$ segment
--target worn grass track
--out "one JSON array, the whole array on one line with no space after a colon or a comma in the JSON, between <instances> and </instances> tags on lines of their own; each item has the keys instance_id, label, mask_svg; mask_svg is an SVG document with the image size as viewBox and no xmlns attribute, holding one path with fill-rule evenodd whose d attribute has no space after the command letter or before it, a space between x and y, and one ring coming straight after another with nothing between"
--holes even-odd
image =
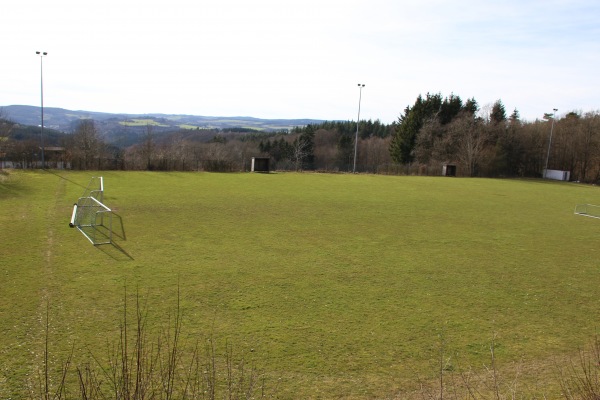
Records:
<instances>
[{"instance_id":1,"label":"worn grass track","mask_svg":"<svg viewBox=\"0 0 600 400\"><path fill-rule=\"evenodd\" d=\"M269 378L278 379L281 398L384 398L415 388L416 377L434 380L441 334L452 357L480 369L489 358L489 341L495 333L497 357L507 363L522 359L540 376L547 376L552 358L572 351L596 334L600 312L599 221L573 215L575 203L600 203L600 189L591 186L537 181L313 174L237 174L105 172L105 202L121 217L126 241L118 237L117 246L94 247L68 224L72 205L96 172L12 172L0 184L0 223L3 237L0 247L0 273L4 277L0 297L0 397L19 397L36 373L43 352L45 301L49 303L51 360L55 370L74 345L75 358L91 349L98 355L118 335L125 285L132 294L137 290L148 304L149 326L158 329L174 308L178 286L181 290L185 340L211 336L222 343L229 342L268 373Z\"/></svg>"}]
</instances>

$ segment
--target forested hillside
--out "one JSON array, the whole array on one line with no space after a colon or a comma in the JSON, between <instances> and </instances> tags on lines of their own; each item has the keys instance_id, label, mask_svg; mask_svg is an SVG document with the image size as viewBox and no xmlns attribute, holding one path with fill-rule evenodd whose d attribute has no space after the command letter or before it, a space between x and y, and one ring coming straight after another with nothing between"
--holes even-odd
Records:
<instances>
[{"instance_id":1,"label":"forested hillside","mask_svg":"<svg viewBox=\"0 0 600 400\"><path fill-rule=\"evenodd\" d=\"M132 131L125 135L109 134L99 127L106 122L80 118L69 133L46 129L45 140L47 167L82 169L172 170L248 171L252 157L270 157L272 169L287 170L352 171L356 160L356 171L371 173L440 175L444 164L456 165L458 176L519 177L540 177L545 168L570 171L572 180L594 183L600 182L600 111L551 113L533 121L522 121L516 108L508 115L501 100L482 108L474 98L464 101L457 95L428 94L418 97L412 106L407 106L396 122L387 125L379 121L346 121L314 122L288 129L266 131L247 127L210 128L162 126L159 120L131 120ZM39 128L20 126L3 115L0 133L0 165L26 168L39 166L41 147Z\"/></svg>"}]
</instances>

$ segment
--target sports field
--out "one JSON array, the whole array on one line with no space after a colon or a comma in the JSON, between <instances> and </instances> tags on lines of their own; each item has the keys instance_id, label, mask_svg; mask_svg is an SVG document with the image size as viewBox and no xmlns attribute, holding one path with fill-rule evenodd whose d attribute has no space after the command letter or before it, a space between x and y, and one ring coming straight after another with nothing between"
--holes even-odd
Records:
<instances>
[{"instance_id":1,"label":"sports field","mask_svg":"<svg viewBox=\"0 0 600 400\"><path fill-rule=\"evenodd\" d=\"M285 173L241 174L122 172L10 172L0 173L0 275L0 398L21 398L36 387L48 342L51 381L73 348L73 365L93 354L101 360L108 344L118 339L123 315L125 287L132 297L137 291L146 308L148 332L160 331L176 311L179 290L183 342L213 340L219 348L227 345L265 373L267 390L284 399L317 398L372 399L393 397L417 391L420 383L436 385L441 348L446 372L471 368L480 372L490 365L490 344L494 336L495 361L505 377L520 369L520 391L558 397L554 369L556 361L573 354L598 332L600 317L600 220L573 215L576 203L600 204L599 187L544 181ZM119 230L115 245L94 246L69 223L72 208L92 176L104 176L104 202L113 209Z\"/></svg>"}]
</instances>

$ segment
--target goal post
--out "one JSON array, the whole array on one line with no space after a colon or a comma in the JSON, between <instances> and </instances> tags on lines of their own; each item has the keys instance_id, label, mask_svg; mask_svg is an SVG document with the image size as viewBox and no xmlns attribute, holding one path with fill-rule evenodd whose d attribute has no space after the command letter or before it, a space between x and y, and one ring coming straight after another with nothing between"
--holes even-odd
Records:
<instances>
[{"instance_id":1,"label":"goal post","mask_svg":"<svg viewBox=\"0 0 600 400\"><path fill-rule=\"evenodd\" d=\"M71 219L69 225L71 228L75 227L75 222L77 210L77 203L75 203L73 207L73 209Z\"/></svg>"}]
</instances>

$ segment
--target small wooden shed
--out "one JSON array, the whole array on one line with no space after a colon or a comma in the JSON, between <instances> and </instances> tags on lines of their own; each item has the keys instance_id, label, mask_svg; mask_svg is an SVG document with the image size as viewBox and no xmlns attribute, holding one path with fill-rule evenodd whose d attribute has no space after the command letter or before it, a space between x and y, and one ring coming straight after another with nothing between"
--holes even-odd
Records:
<instances>
[{"instance_id":1,"label":"small wooden shed","mask_svg":"<svg viewBox=\"0 0 600 400\"><path fill-rule=\"evenodd\" d=\"M442 176L456 176L456 172L457 168L456 165L450 164L444 164L442 170Z\"/></svg>"},{"instance_id":2,"label":"small wooden shed","mask_svg":"<svg viewBox=\"0 0 600 400\"><path fill-rule=\"evenodd\" d=\"M264 172L268 173L270 170L270 158L260 157L252 157L251 168L251 172Z\"/></svg>"}]
</instances>

